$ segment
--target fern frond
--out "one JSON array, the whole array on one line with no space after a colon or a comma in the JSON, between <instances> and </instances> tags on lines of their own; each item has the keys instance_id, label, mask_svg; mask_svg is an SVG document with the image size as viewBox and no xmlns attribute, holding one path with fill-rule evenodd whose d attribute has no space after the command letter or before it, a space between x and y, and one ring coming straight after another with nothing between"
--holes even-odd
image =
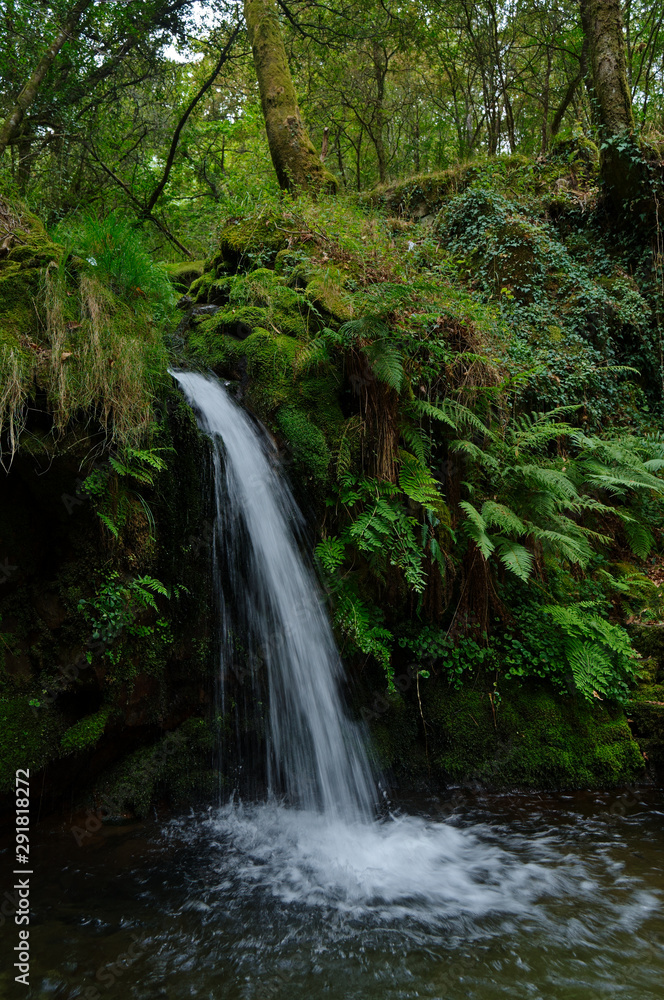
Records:
<instances>
[{"instance_id":1,"label":"fern frond","mask_svg":"<svg viewBox=\"0 0 664 1000\"><path fill-rule=\"evenodd\" d=\"M457 427L453 419L444 409L425 400L414 399L409 402L408 407L412 413L420 417L424 417L441 422L456 431Z\"/></svg>"},{"instance_id":2,"label":"fern frond","mask_svg":"<svg viewBox=\"0 0 664 1000\"><path fill-rule=\"evenodd\" d=\"M399 485L403 492L412 500L431 510L435 511L442 499L439 489L439 484L428 469L413 455L404 451L399 451L402 463L399 473Z\"/></svg>"},{"instance_id":3,"label":"fern frond","mask_svg":"<svg viewBox=\"0 0 664 1000\"><path fill-rule=\"evenodd\" d=\"M323 540L316 546L315 553L326 573L331 575L340 567L344 560L345 556L345 543L340 539L336 537L330 537Z\"/></svg>"},{"instance_id":4,"label":"fern frond","mask_svg":"<svg viewBox=\"0 0 664 1000\"><path fill-rule=\"evenodd\" d=\"M647 527L632 517L623 520L623 525L625 533L629 541L631 549L638 558L642 559L646 559L654 547L655 541L654 537Z\"/></svg>"},{"instance_id":5,"label":"fern frond","mask_svg":"<svg viewBox=\"0 0 664 1000\"><path fill-rule=\"evenodd\" d=\"M120 538L119 537L119 532L118 528L110 518L104 514L98 511L97 515L105 526L116 539Z\"/></svg>"},{"instance_id":6,"label":"fern frond","mask_svg":"<svg viewBox=\"0 0 664 1000\"><path fill-rule=\"evenodd\" d=\"M482 516L470 502L466 501L460 501L459 505L467 516L463 523L463 528L467 535L474 541L484 558L487 560L495 548L495 543L489 536L486 531L487 526Z\"/></svg>"},{"instance_id":7,"label":"fern frond","mask_svg":"<svg viewBox=\"0 0 664 1000\"><path fill-rule=\"evenodd\" d=\"M520 535L524 534L526 531L524 524L516 514L509 508L505 505L492 501L486 501L482 506L481 511L481 515L488 527L494 527L506 532L511 532Z\"/></svg>"},{"instance_id":8,"label":"fern frond","mask_svg":"<svg viewBox=\"0 0 664 1000\"><path fill-rule=\"evenodd\" d=\"M395 344L383 339L363 347L363 353L368 357L373 371L377 378L399 393L403 385L405 376L402 355Z\"/></svg>"},{"instance_id":9,"label":"fern frond","mask_svg":"<svg viewBox=\"0 0 664 1000\"><path fill-rule=\"evenodd\" d=\"M507 569L524 582L530 577L534 563L534 556L524 546L510 539L501 536L497 538L493 536L499 555L500 560Z\"/></svg>"},{"instance_id":10,"label":"fern frond","mask_svg":"<svg viewBox=\"0 0 664 1000\"><path fill-rule=\"evenodd\" d=\"M407 445L409 449L424 467L427 463L427 457L431 449L431 441L421 428L404 423L400 427L400 432L401 436Z\"/></svg>"}]
</instances>

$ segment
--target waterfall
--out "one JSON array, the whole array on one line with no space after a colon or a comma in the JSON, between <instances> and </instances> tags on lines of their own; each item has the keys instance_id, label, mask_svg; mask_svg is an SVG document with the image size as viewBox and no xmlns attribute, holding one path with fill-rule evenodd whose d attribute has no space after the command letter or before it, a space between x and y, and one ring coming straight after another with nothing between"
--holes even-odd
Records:
<instances>
[{"instance_id":1,"label":"waterfall","mask_svg":"<svg viewBox=\"0 0 664 1000\"><path fill-rule=\"evenodd\" d=\"M268 729L265 752L269 791L304 809L348 822L370 820L378 795L359 726L346 716L339 689L344 674L314 571L299 552L295 531L302 518L288 487L272 463L266 438L216 379L199 373L173 372L196 416L201 429L212 441L216 516L214 563L220 635L222 691L231 657L230 643L240 641L247 664L264 666L268 681ZM245 684L253 672L246 671ZM232 604L223 594L232 594Z\"/></svg>"}]
</instances>

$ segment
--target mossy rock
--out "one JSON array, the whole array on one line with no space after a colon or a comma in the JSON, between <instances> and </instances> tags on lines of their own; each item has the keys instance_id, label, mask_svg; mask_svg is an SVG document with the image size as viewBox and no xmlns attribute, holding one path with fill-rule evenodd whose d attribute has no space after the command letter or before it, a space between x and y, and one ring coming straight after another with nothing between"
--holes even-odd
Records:
<instances>
[{"instance_id":1,"label":"mossy rock","mask_svg":"<svg viewBox=\"0 0 664 1000\"><path fill-rule=\"evenodd\" d=\"M246 270L269 263L273 264L278 252L286 247L288 243L290 228L284 219L267 216L230 220L222 228L219 240L219 251L210 262L210 269L217 274L224 271L234 273L241 269Z\"/></svg>"},{"instance_id":2,"label":"mossy rock","mask_svg":"<svg viewBox=\"0 0 664 1000\"><path fill-rule=\"evenodd\" d=\"M353 303L352 296L344 289L345 276L338 268L331 266L324 269L318 269L309 279L306 285L305 294L317 309L331 317L339 323L345 323L353 317Z\"/></svg>"},{"instance_id":3,"label":"mossy rock","mask_svg":"<svg viewBox=\"0 0 664 1000\"><path fill-rule=\"evenodd\" d=\"M10 205L0 194L0 219L7 234L3 238L3 245L0 251L0 329L4 343L8 346L11 339L16 343L19 336L38 340L39 326L35 313L34 301L38 296L43 280L43 271L52 261L59 262L65 254L64 248L52 242L40 220L22 206Z\"/></svg>"},{"instance_id":4,"label":"mossy rock","mask_svg":"<svg viewBox=\"0 0 664 1000\"><path fill-rule=\"evenodd\" d=\"M595 143L584 135L580 127L562 130L555 138L552 143L549 158L553 160L562 160L570 164L580 163L598 169L600 160L600 154L599 149Z\"/></svg>"},{"instance_id":5,"label":"mossy rock","mask_svg":"<svg viewBox=\"0 0 664 1000\"><path fill-rule=\"evenodd\" d=\"M204 273L205 261L192 261L172 263L167 263L163 265L171 282L178 291L183 292L187 292L194 281L201 278Z\"/></svg>"},{"instance_id":6,"label":"mossy rock","mask_svg":"<svg viewBox=\"0 0 664 1000\"><path fill-rule=\"evenodd\" d=\"M441 685L433 684L422 688L424 713L429 725L430 762L440 776L450 781L471 780L493 787L561 788L610 787L633 781L644 775L644 760L621 708L604 703L590 704L577 698L565 698L545 688L536 686L508 687L499 703L491 701L488 691L452 691Z\"/></svg>"},{"instance_id":7,"label":"mossy rock","mask_svg":"<svg viewBox=\"0 0 664 1000\"><path fill-rule=\"evenodd\" d=\"M268 309L268 320L260 325L271 327L282 334L307 339L312 321L310 303L296 290L291 287L271 270L266 268L259 268L243 276L236 276L230 302L240 304L245 302Z\"/></svg>"},{"instance_id":8,"label":"mossy rock","mask_svg":"<svg viewBox=\"0 0 664 1000\"><path fill-rule=\"evenodd\" d=\"M393 775L400 781L408 781L425 778L428 772L428 767L425 749L419 739L420 726L417 713L413 705L405 702L399 695L385 695L383 701L376 705L375 709L369 712L369 717L377 716L370 726L371 740L371 747L375 759L380 769Z\"/></svg>"},{"instance_id":9,"label":"mossy rock","mask_svg":"<svg viewBox=\"0 0 664 1000\"><path fill-rule=\"evenodd\" d=\"M188 297L195 305L208 304L224 305L228 303L233 285L234 279L228 276L217 278L213 272L206 272L194 281L188 291Z\"/></svg>"},{"instance_id":10,"label":"mossy rock","mask_svg":"<svg viewBox=\"0 0 664 1000\"><path fill-rule=\"evenodd\" d=\"M291 275L301 267L308 268L311 266L311 260L315 252L315 245L309 243L293 246L289 246L279 251L275 258L273 268L275 276L288 276L288 283L295 286L295 282L291 280ZM302 281L299 287L304 287L307 281Z\"/></svg>"},{"instance_id":11,"label":"mossy rock","mask_svg":"<svg viewBox=\"0 0 664 1000\"><path fill-rule=\"evenodd\" d=\"M61 740L61 747L64 752L78 752L91 749L98 743L104 733L110 713L110 706L106 706L95 713L87 716L80 720L66 731Z\"/></svg>"},{"instance_id":12,"label":"mossy rock","mask_svg":"<svg viewBox=\"0 0 664 1000\"><path fill-rule=\"evenodd\" d=\"M199 325L200 329L207 341L213 340L219 336L232 337L238 340L244 340L257 328L264 325L267 315L267 309L255 306L241 306L220 311L213 316L202 321Z\"/></svg>"},{"instance_id":13,"label":"mossy rock","mask_svg":"<svg viewBox=\"0 0 664 1000\"><path fill-rule=\"evenodd\" d=\"M117 815L132 814L140 818L146 817L160 800L172 805L192 804L197 801L208 802L218 789L219 778L213 769L214 737L209 722L203 718L192 717L151 745L133 752L120 763L110 768L95 780L94 789L95 797L107 802Z\"/></svg>"},{"instance_id":14,"label":"mossy rock","mask_svg":"<svg viewBox=\"0 0 664 1000\"><path fill-rule=\"evenodd\" d=\"M14 787L15 772L19 768L25 768L37 772L50 761L59 756L61 736L65 727L62 717L55 710L31 705L27 696L0 702L0 791L8 791Z\"/></svg>"},{"instance_id":15,"label":"mossy rock","mask_svg":"<svg viewBox=\"0 0 664 1000\"><path fill-rule=\"evenodd\" d=\"M294 395L294 375L295 361L299 346L293 338L277 334L258 327L242 344L247 361L247 374L250 381L250 397L259 403L262 410L275 411L280 405L291 403Z\"/></svg>"},{"instance_id":16,"label":"mossy rock","mask_svg":"<svg viewBox=\"0 0 664 1000\"><path fill-rule=\"evenodd\" d=\"M632 729L647 760L652 775L658 782L664 784L664 686L658 685L653 687L641 689L636 698L629 703L628 710Z\"/></svg>"},{"instance_id":17,"label":"mossy rock","mask_svg":"<svg viewBox=\"0 0 664 1000\"><path fill-rule=\"evenodd\" d=\"M498 296L504 287L510 288L518 302L533 302L533 285L543 280L546 271L545 264L538 253L539 249L532 228L526 224L518 221L507 221L495 229L496 246L492 255L493 270L495 275L495 291ZM554 285L550 290L556 291L558 287Z\"/></svg>"},{"instance_id":18,"label":"mossy rock","mask_svg":"<svg viewBox=\"0 0 664 1000\"><path fill-rule=\"evenodd\" d=\"M462 192L484 175L495 181L501 180L507 184L512 176L527 176L532 166L532 160L520 154L511 154L474 162L461 164L443 171L414 176L393 184L377 186L364 199L371 207L384 209L391 216L406 216L413 219L422 219L437 213L450 198Z\"/></svg>"},{"instance_id":19,"label":"mossy rock","mask_svg":"<svg viewBox=\"0 0 664 1000\"><path fill-rule=\"evenodd\" d=\"M278 426L289 444L296 472L310 482L313 489L319 491L326 485L331 455L324 434L309 418L305 412L292 406L280 407L276 418Z\"/></svg>"},{"instance_id":20,"label":"mossy rock","mask_svg":"<svg viewBox=\"0 0 664 1000\"><path fill-rule=\"evenodd\" d=\"M657 665L657 678L664 681L664 626L658 625L642 625L633 624L627 627L635 650L643 657L654 660Z\"/></svg>"}]
</instances>

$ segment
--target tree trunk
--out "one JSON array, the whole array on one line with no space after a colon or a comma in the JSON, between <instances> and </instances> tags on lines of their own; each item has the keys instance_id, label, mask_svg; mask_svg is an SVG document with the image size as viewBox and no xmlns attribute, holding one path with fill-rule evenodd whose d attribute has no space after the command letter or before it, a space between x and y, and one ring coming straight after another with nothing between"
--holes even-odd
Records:
<instances>
[{"instance_id":1,"label":"tree trunk","mask_svg":"<svg viewBox=\"0 0 664 1000\"><path fill-rule=\"evenodd\" d=\"M622 13L619 0L580 0L581 17L584 33L588 42L589 64L594 104L602 140L601 173L611 199L617 202L639 196L643 174L638 145L633 137L634 127L630 91L627 79Z\"/></svg>"},{"instance_id":2,"label":"tree trunk","mask_svg":"<svg viewBox=\"0 0 664 1000\"><path fill-rule=\"evenodd\" d=\"M289 68L275 0L244 0L244 9L261 99L271 157L280 187L284 190L336 190L337 180L324 167L308 135L301 116Z\"/></svg>"},{"instance_id":3,"label":"tree trunk","mask_svg":"<svg viewBox=\"0 0 664 1000\"><path fill-rule=\"evenodd\" d=\"M19 95L16 104L0 130L0 157L2 155L21 124L27 109L31 106L48 71L64 44L75 32L82 16L91 4L91 0L79 0L72 9L62 29L45 52L31 77Z\"/></svg>"}]
</instances>

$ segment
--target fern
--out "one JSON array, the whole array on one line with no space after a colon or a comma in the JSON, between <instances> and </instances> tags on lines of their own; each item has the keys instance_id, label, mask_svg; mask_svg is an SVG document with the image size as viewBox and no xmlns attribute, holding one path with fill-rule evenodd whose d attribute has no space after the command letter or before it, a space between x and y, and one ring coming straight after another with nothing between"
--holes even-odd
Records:
<instances>
[{"instance_id":1,"label":"fern","mask_svg":"<svg viewBox=\"0 0 664 1000\"><path fill-rule=\"evenodd\" d=\"M399 474L399 486L408 498L434 512L441 502L442 498L439 491L439 485L429 470L413 455L401 450L400 455L402 462Z\"/></svg>"},{"instance_id":2,"label":"fern","mask_svg":"<svg viewBox=\"0 0 664 1000\"><path fill-rule=\"evenodd\" d=\"M630 684L638 674L636 657L628 634L622 627L609 623L593 611L595 605L590 602L581 602L573 607L563 607L559 605L549 605L542 608L543 613L550 615L565 637L564 647L566 656L577 690L588 700L595 698L610 698L623 702L627 696Z\"/></svg>"},{"instance_id":3,"label":"fern","mask_svg":"<svg viewBox=\"0 0 664 1000\"><path fill-rule=\"evenodd\" d=\"M340 538L330 537L320 542L316 547L315 552L318 559L319 559L325 573L332 574L342 565L345 555L345 544Z\"/></svg>"},{"instance_id":4,"label":"fern","mask_svg":"<svg viewBox=\"0 0 664 1000\"><path fill-rule=\"evenodd\" d=\"M500 559L504 566L519 579L523 581L527 581L532 571L534 561L533 556L524 546L508 538L500 537L495 540Z\"/></svg>"},{"instance_id":5,"label":"fern","mask_svg":"<svg viewBox=\"0 0 664 1000\"><path fill-rule=\"evenodd\" d=\"M428 436L419 428L406 424L402 424L400 428L400 433L407 446L411 453L415 456L422 466L426 466L427 462L427 457L430 453L431 449L431 442Z\"/></svg>"},{"instance_id":6,"label":"fern","mask_svg":"<svg viewBox=\"0 0 664 1000\"><path fill-rule=\"evenodd\" d=\"M363 351L370 361L372 370L378 379L399 393L404 383L404 373L403 360L400 352L394 344L387 340L378 340L364 347Z\"/></svg>"},{"instance_id":7,"label":"fern","mask_svg":"<svg viewBox=\"0 0 664 1000\"><path fill-rule=\"evenodd\" d=\"M482 506L481 511L481 515L487 527L495 527L503 531L522 535L526 533L526 527L520 519L513 511L503 504L496 503L495 501L486 501Z\"/></svg>"},{"instance_id":8,"label":"fern","mask_svg":"<svg viewBox=\"0 0 664 1000\"><path fill-rule=\"evenodd\" d=\"M104 525L112 535L114 538L119 539L119 530L115 523L111 519L110 517L99 511L97 511L97 515Z\"/></svg>"},{"instance_id":9,"label":"fern","mask_svg":"<svg viewBox=\"0 0 664 1000\"><path fill-rule=\"evenodd\" d=\"M412 399L408 405L410 411L418 417L426 417L441 422L456 431L457 427L451 416L444 410L426 400L420 400Z\"/></svg>"},{"instance_id":10,"label":"fern","mask_svg":"<svg viewBox=\"0 0 664 1000\"><path fill-rule=\"evenodd\" d=\"M385 673L389 689L394 691L393 672L391 664L393 635L384 625L381 612L373 606L366 603L346 584L337 582L335 588L335 599L334 622L335 626L357 651L374 658L382 667Z\"/></svg>"},{"instance_id":11,"label":"fern","mask_svg":"<svg viewBox=\"0 0 664 1000\"><path fill-rule=\"evenodd\" d=\"M624 531L629 541L632 550L637 557L641 559L646 559L654 547L655 541L653 534L646 527L633 517L628 516L622 518Z\"/></svg>"},{"instance_id":12,"label":"fern","mask_svg":"<svg viewBox=\"0 0 664 1000\"><path fill-rule=\"evenodd\" d=\"M464 532L474 541L484 558L487 560L495 548L495 544L486 531L487 525L482 516L473 506L469 501L461 501L459 505L466 513L467 517L463 524Z\"/></svg>"}]
</instances>

